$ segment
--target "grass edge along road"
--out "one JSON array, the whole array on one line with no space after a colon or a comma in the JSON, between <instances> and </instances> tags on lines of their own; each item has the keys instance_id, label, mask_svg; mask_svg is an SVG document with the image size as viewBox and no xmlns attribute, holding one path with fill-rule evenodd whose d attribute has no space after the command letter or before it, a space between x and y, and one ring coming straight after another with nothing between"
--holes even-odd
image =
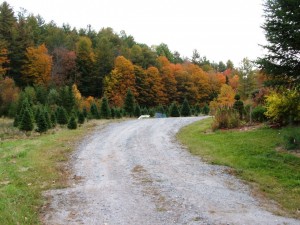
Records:
<instances>
[{"instance_id":1,"label":"grass edge along road","mask_svg":"<svg viewBox=\"0 0 300 225\"><path fill-rule=\"evenodd\" d=\"M279 204L282 210L277 210L276 213L290 216L296 218L300 219L300 158L290 153L276 150L282 145L282 133L287 129L299 129L299 127L289 128L284 128L280 130L276 130L264 127L246 131L231 130L211 132L211 128L212 118L202 120L187 126L181 129L177 136L181 143L185 145L192 154L197 155L209 163L220 165L224 165L230 167L235 175L248 183L259 196L263 196L273 200Z\"/></svg>"},{"instance_id":2,"label":"grass edge along road","mask_svg":"<svg viewBox=\"0 0 300 225\"><path fill-rule=\"evenodd\" d=\"M62 129L58 128L55 132L51 131L40 136L19 137L19 138L3 140L0 144L0 224L10 225L11 224L40 224L39 215L41 207L44 203L42 192L49 189L63 188L68 186L68 180L69 176L67 167L67 163L70 155L82 138L91 132L96 126L108 124L110 120L98 120L96 121L90 121L75 130Z\"/></svg>"}]
</instances>

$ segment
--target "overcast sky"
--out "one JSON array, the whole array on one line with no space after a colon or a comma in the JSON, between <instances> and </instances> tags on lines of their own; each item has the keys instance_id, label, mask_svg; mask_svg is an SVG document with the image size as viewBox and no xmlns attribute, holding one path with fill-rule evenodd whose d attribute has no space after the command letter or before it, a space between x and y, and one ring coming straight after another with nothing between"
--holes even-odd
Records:
<instances>
[{"instance_id":1,"label":"overcast sky","mask_svg":"<svg viewBox=\"0 0 300 225\"><path fill-rule=\"evenodd\" d=\"M129 35L133 36L137 42L147 44L148 46L166 43L169 47L171 51L177 51L183 56L191 58L193 49L197 49L201 56L206 56L209 60L217 62L221 60L225 63L230 58L236 67L245 56L251 59L255 59L263 54L262 49L259 45L265 43L264 31L259 27L263 24L263 0L160 0L153 0L149 1L135 0L86 0L82 1L72 0L6 0L13 7L15 12L20 10L21 6L34 15L40 14L47 22L53 21L60 26L64 23L69 23L72 27L81 28L86 28L89 23L94 30L98 31L103 27L111 27L114 31L118 33L123 29Z\"/></svg>"}]
</instances>

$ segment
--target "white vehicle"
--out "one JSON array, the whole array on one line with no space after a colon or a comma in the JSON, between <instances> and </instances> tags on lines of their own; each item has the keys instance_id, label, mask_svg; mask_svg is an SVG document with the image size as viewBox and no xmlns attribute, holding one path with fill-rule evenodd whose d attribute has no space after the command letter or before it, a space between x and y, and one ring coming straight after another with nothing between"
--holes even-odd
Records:
<instances>
[{"instance_id":1,"label":"white vehicle","mask_svg":"<svg viewBox=\"0 0 300 225\"><path fill-rule=\"evenodd\" d=\"M150 115L141 115L138 119L150 118Z\"/></svg>"}]
</instances>

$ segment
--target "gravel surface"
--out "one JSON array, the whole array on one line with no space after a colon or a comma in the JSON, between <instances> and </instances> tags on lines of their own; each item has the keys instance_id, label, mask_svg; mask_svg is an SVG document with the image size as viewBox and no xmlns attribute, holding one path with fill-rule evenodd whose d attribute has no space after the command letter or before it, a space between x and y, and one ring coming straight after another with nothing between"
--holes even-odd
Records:
<instances>
[{"instance_id":1,"label":"gravel surface","mask_svg":"<svg viewBox=\"0 0 300 225\"><path fill-rule=\"evenodd\" d=\"M50 198L49 206L42 219L44 224L88 224L111 225L123 225L198 224L264 224L300 224L299 220L276 216L262 208L257 200L252 197L247 186L234 177L226 173L226 167L205 164L197 157L191 156L189 152L176 142L175 135L181 127L201 119L204 117L194 118L178 118L133 120L112 124L103 129L99 129L92 135L84 141L72 157L72 169L74 177L70 188L49 191L44 194Z\"/></svg>"}]
</instances>

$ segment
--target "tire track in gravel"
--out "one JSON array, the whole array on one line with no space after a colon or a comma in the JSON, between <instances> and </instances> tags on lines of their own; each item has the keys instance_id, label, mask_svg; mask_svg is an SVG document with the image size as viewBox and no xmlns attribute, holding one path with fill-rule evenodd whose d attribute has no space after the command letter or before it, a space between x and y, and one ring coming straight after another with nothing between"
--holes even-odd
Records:
<instances>
[{"instance_id":1,"label":"tire track in gravel","mask_svg":"<svg viewBox=\"0 0 300 225\"><path fill-rule=\"evenodd\" d=\"M103 129L97 131L90 137L85 140L74 154L72 158L72 165L74 176L81 178L79 182L73 181L73 185L69 188L49 191L44 194L50 199L48 210L42 215L43 224L79 224L112 225L138 225L142 224L151 225L186 224L262 224L300 224L298 220L276 216L259 206L259 201L251 196L248 187L234 177L226 173L226 167L205 164L197 157L192 156L181 146L175 141L175 135L181 127L201 119L204 117L195 117L193 118L178 118L135 120L112 124Z\"/></svg>"}]
</instances>

